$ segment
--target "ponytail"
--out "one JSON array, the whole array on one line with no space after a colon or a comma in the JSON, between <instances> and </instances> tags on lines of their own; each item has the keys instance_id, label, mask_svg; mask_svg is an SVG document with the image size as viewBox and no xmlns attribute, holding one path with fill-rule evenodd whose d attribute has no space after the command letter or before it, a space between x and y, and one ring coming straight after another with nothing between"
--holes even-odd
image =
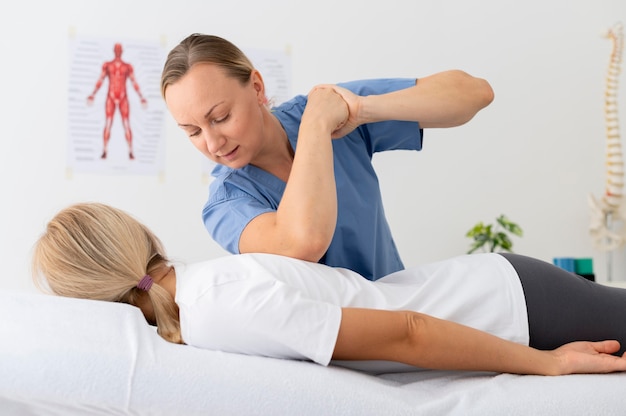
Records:
<instances>
[{"instance_id":1,"label":"ponytail","mask_svg":"<svg viewBox=\"0 0 626 416\"><path fill-rule=\"evenodd\" d=\"M33 278L37 287L61 296L128 303L138 307L143 293L147 295L153 308L159 335L170 342L183 343L180 331L178 308L173 297L161 286L155 285L146 293L137 287L142 277L170 267L161 242L148 228L123 211L98 203L84 203L72 205L59 212L48 224L45 232L35 244L32 261Z\"/></svg>"}]
</instances>

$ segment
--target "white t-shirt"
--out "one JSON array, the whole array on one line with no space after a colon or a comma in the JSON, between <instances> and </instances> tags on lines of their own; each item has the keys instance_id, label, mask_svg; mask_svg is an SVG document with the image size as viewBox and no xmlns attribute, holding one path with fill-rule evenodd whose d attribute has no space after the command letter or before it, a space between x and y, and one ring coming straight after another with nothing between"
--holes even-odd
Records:
<instances>
[{"instance_id":1,"label":"white t-shirt","mask_svg":"<svg viewBox=\"0 0 626 416\"><path fill-rule=\"evenodd\" d=\"M493 253L462 256L397 272L373 282L365 279L353 271L270 254L254 254L232 255L198 263L176 267L177 281L176 301L179 306L182 338L188 345L215 350L279 358L311 360L326 366L330 363L339 329L342 307L354 307L393 310L411 310L474 327L518 343L527 344L529 339L526 305L520 281L512 265L503 256Z\"/></svg>"}]
</instances>

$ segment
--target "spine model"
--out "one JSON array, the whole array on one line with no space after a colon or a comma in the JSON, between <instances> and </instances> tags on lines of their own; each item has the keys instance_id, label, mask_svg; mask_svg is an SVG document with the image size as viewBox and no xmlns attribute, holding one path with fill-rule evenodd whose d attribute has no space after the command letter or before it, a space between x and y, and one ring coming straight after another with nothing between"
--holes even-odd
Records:
<instances>
[{"instance_id":1,"label":"spine model","mask_svg":"<svg viewBox=\"0 0 626 416\"><path fill-rule=\"evenodd\" d=\"M621 65L623 49L623 29L621 24L617 24L608 32L607 36L612 40L613 46L607 75L605 93L605 113L607 145L607 182L603 200L609 210L616 211L622 203L624 183L624 165L620 135L619 130L617 97L618 93L618 89L619 75L621 71Z\"/></svg>"},{"instance_id":2,"label":"spine model","mask_svg":"<svg viewBox=\"0 0 626 416\"><path fill-rule=\"evenodd\" d=\"M605 191L599 202L591 194L589 200L592 213L590 231L594 245L598 248L604 250L613 250L626 243L626 233L622 231L613 231L614 225L625 220L624 214L620 210L623 200L624 178L624 163L619 129L618 112L618 88L623 50L623 24L617 23L605 34L612 42L612 47L606 81L605 94L605 104L604 108L606 128L606 162L607 174Z\"/></svg>"}]
</instances>

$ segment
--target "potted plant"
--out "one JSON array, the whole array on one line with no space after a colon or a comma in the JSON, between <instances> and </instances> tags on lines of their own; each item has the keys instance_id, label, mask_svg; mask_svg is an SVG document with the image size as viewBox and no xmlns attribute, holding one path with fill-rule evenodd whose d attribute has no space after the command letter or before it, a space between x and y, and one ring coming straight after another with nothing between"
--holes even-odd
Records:
<instances>
[{"instance_id":1,"label":"potted plant","mask_svg":"<svg viewBox=\"0 0 626 416\"><path fill-rule=\"evenodd\" d=\"M475 252L476 250L481 249L486 252L492 252L505 251L512 252L513 243L509 235L510 234L521 237L523 233L522 229L515 223L511 221L504 215L500 215L494 224L486 224L479 222L471 229L466 233L466 237L473 239L472 244L467 253L470 254Z\"/></svg>"}]
</instances>

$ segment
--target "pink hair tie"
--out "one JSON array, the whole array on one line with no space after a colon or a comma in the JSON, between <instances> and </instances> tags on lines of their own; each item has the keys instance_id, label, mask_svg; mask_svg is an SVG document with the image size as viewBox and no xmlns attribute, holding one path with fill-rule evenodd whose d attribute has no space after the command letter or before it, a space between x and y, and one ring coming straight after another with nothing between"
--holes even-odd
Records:
<instances>
[{"instance_id":1,"label":"pink hair tie","mask_svg":"<svg viewBox=\"0 0 626 416\"><path fill-rule=\"evenodd\" d=\"M151 276L147 274L139 281L138 285L137 283L137 288L144 291L149 291L151 287L154 282Z\"/></svg>"}]
</instances>

